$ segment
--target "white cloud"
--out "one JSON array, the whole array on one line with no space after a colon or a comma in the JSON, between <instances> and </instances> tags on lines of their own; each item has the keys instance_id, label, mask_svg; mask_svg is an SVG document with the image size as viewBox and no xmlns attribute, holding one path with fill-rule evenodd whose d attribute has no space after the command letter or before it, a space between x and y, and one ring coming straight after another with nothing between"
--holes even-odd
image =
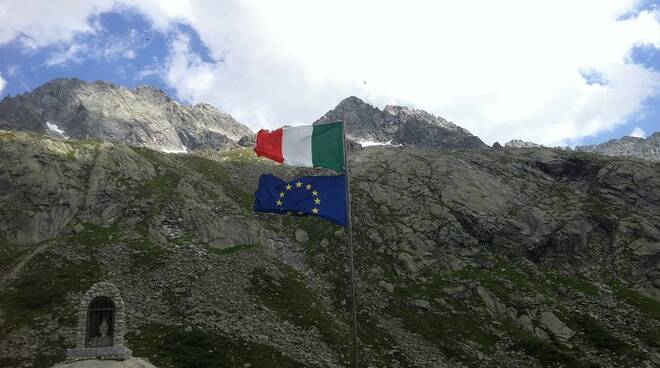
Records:
<instances>
[{"instance_id":1,"label":"white cloud","mask_svg":"<svg viewBox=\"0 0 660 368\"><path fill-rule=\"evenodd\" d=\"M4 80L1 74L0 75L0 94L3 91L5 86L6 86L6 82L5 79Z\"/></svg>"},{"instance_id":2,"label":"white cloud","mask_svg":"<svg viewBox=\"0 0 660 368\"><path fill-rule=\"evenodd\" d=\"M255 128L312 121L348 94L355 94L381 106L387 103L412 104L454 121L490 142L520 138L549 145L562 144L614 128L638 112L646 99L659 92L660 74L629 62L631 47L645 44L660 47L660 24L650 10L624 20L617 19L636 4L631 1L563 1L540 4L523 1L460 3L377 1L320 3L301 1L224 3L215 5L193 3L183 17L197 30L216 58L223 58L225 63L207 63L178 44L172 48L167 80L185 100L210 102L220 106ZM590 83L583 76L585 69L599 74L603 83Z\"/></svg>"},{"instance_id":3,"label":"white cloud","mask_svg":"<svg viewBox=\"0 0 660 368\"><path fill-rule=\"evenodd\" d=\"M0 1L0 44L17 39L25 46L29 48L35 48L58 42L70 41L75 34L81 32L92 34L95 30L92 24L87 22L88 16L112 9L112 1L91 1L63 4L59 2L47 0L37 0L33 1Z\"/></svg>"},{"instance_id":4,"label":"white cloud","mask_svg":"<svg viewBox=\"0 0 660 368\"><path fill-rule=\"evenodd\" d=\"M136 50L142 47L141 41L139 40L136 29L129 30L128 37L122 37L114 35L105 35L99 39L81 40L75 38L69 45L62 43L59 51L52 52L44 64L48 66L63 65L68 63L79 64L88 59L103 60L111 62L121 58L125 58L131 60L136 57ZM99 32L103 31L99 29Z\"/></svg>"},{"instance_id":5,"label":"white cloud","mask_svg":"<svg viewBox=\"0 0 660 368\"><path fill-rule=\"evenodd\" d=\"M195 1L164 2L152 0L127 5L147 15L157 29L172 31L171 22L185 22L196 30L214 58L224 62L208 62L193 53L185 33L175 36L165 68L160 74L177 92L179 98L195 102L206 101L225 109L253 128L310 122L351 93L377 104L394 103L413 104L464 126L489 143L517 138L549 145L562 144L617 127L640 111L645 100L659 92L660 73L631 63L630 51L633 46L650 45L660 48L660 10L647 10L621 20L620 16L640 3L632 0L602 0L535 2L521 0L461 2L447 2L382 0L314 2L308 0L199 2ZM27 45L69 40L77 32L95 32L86 15L122 6L99 0L90 6L87 2L74 5L69 13L55 18L51 2L25 5L18 18L0 32L0 43L17 35ZM585 70L599 76L600 83L589 83L584 77ZM19 1L3 7L21 8ZM0 9L0 25L7 18Z\"/></svg>"},{"instance_id":6,"label":"white cloud","mask_svg":"<svg viewBox=\"0 0 660 368\"><path fill-rule=\"evenodd\" d=\"M86 44L81 44L73 43L67 48L61 51L55 52L51 54L45 62L45 65L50 66L61 65L67 63L71 63L80 64L83 60L87 58L89 49Z\"/></svg>"},{"instance_id":7,"label":"white cloud","mask_svg":"<svg viewBox=\"0 0 660 368\"><path fill-rule=\"evenodd\" d=\"M644 138L646 137L646 133L645 132L642 128L638 127L635 127L631 133L628 135L632 137Z\"/></svg>"}]
</instances>

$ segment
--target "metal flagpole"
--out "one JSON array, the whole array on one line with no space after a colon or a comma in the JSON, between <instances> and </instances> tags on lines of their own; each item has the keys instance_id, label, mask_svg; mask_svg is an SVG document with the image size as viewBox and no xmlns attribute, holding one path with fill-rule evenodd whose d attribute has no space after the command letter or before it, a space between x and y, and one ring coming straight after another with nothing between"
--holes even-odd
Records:
<instances>
[{"instance_id":1,"label":"metal flagpole","mask_svg":"<svg viewBox=\"0 0 660 368\"><path fill-rule=\"evenodd\" d=\"M351 213L350 190L350 180L347 153L348 155L345 120L342 124L343 135L344 164L346 183L346 194L347 216L348 224L347 229L347 233L349 257L350 270L351 288L351 298L352 330L354 368L358 368L359 356L358 351L359 353L357 330L357 307L355 271L353 249L352 222Z\"/></svg>"}]
</instances>

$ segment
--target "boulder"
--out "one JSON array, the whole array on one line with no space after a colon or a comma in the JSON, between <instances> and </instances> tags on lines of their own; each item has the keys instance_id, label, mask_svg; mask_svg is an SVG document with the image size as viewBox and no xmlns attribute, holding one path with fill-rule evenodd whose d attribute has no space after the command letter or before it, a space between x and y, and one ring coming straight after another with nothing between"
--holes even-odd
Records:
<instances>
[{"instance_id":1,"label":"boulder","mask_svg":"<svg viewBox=\"0 0 660 368\"><path fill-rule=\"evenodd\" d=\"M549 339L549 335L542 329L537 327L535 328L534 329L534 333L539 339L544 340L544 341Z\"/></svg>"},{"instance_id":2,"label":"boulder","mask_svg":"<svg viewBox=\"0 0 660 368\"><path fill-rule=\"evenodd\" d=\"M531 319L527 314L523 314L518 318L518 322L522 325L522 327L531 332L534 332L534 327Z\"/></svg>"},{"instance_id":3,"label":"boulder","mask_svg":"<svg viewBox=\"0 0 660 368\"><path fill-rule=\"evenodd\" d=\"M309 237L307 232L305 230L299 229L295 231L295 238L298 242L303 243L305 243L309 241Z\"/></svg>"},{"instance_id":4,"label":"boulder","mask_svg":"<svg viewBox=\"0 0 660 368\"><path fill-rule=\"evenodd\" d=\"M411 305L420 309L429 310L431 309L431 307L430 303L426 300L415 300L410 304L413 304Z\"/></svg>"},{"instance_id":5,"label":"boulder","mask_svg":"<svg viewBox=\"0 0 660 368\"><path fill-rule=\"evenodd\" d=\"M561 342L566 342L570 340L576 333L572 330L557 317L553 312L546 311L541 313L540 323Z\"/></svg>"},{"instance_id":6,"label":"boulder","mask_svg":"<svg viewBox=\"0 0 660 368\"><path fill-rule=\"evenodd\" d=\"M476 290L478 294L487 307L489 312L493 317L498 318L503 318L509 315L508 313L506 305L500 301L497 297L483 286L477 286Z\"/></svg>"}]
</instances>

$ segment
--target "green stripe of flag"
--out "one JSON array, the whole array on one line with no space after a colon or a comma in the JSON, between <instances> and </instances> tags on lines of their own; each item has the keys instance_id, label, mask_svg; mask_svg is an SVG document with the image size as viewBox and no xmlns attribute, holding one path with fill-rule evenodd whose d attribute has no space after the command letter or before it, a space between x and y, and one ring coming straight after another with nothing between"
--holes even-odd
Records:
<instances>
[{"instance_id":1,"label":"green stripe of flag","mask_svg":"<svg viewBox=\"0 0 660 368\"><path fill-rule=\"evenodd\" d=\"M313 166L318 167L325 167L333 169L337 171L344 171L343 167L344 163L344 143L343 124L340 122L325 124L318 124L313 126L312 141L312 156Z\"/></svg>"}]
</instances>

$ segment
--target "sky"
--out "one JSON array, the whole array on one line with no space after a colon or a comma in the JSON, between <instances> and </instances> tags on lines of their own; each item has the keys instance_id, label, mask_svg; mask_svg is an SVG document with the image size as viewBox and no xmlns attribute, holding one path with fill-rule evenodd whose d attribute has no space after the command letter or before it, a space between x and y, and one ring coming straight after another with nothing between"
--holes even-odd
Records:
<instances>
[{"instance_id":1,"label":"sky","mask_svg":"<svg viewBox=\"0 0 660 368\"><path fill-rule=\"evenodd\" d=\"M25 93L56 77L75 77L89 81L103 80L133 88L144 83L157 86L182 103L207 102L232 115L254 130L311 123L351 94L381 108L388 104L410 105L459 124L489 144L521 139L551 146L593 144L627 135L645 137L660 129L660 4L658 0L453 1L391 0L290 0L264 1L254 0L182 1L154 0L22 1L0 0L0 97Z\"/></svg>"}]
</instances>

